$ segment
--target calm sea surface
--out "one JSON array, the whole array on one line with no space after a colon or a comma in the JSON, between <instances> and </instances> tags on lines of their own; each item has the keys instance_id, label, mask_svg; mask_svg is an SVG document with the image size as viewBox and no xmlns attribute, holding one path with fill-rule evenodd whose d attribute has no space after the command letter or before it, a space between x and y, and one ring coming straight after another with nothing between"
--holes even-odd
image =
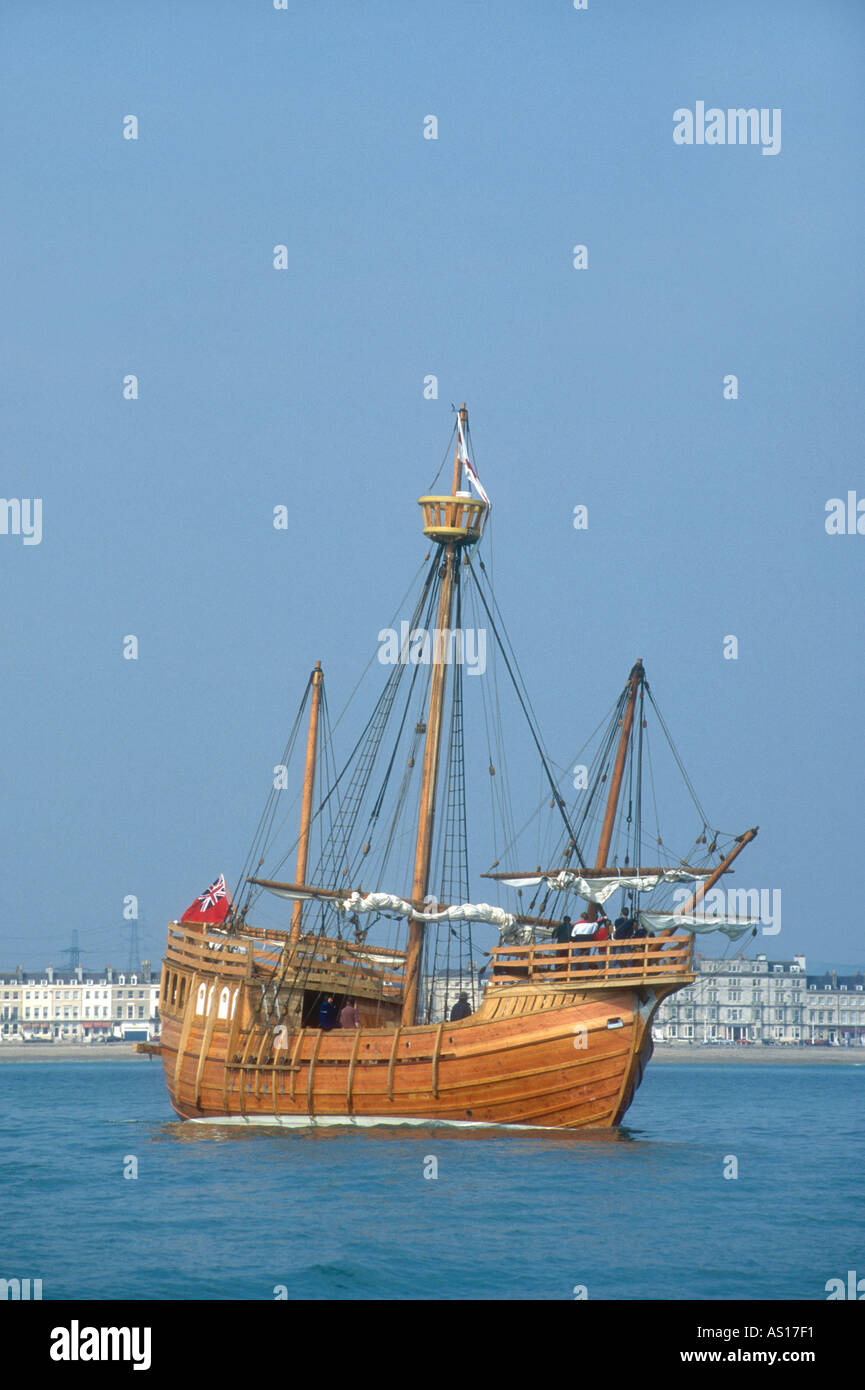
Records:
<instances>
[{"instance_id":1,"label":"calm sea surface","mask_svg":"<svg viewBox=\"0 0 865 1390\"><path fill-rule=\"evenodd\" d=\"M651 1064L623 1130L601 1138L441 1131L244 1130L179 1123L169 1107L160 1064L143 1059L120 1062L7 1063L0 1067L0 1277L42 1278L45 1299L271 1299L280 1284L291 1298L572 1299L575 1285L586 1285L590 1299L825 1299L825 1281L865 1267L862 1210L864 1065L798 1066ZM123 1179L126 1156L138 1158L138 1179ZM722 1176L729 1154L739 1162L737 1179Z\"/></svg>"}]
</instances>

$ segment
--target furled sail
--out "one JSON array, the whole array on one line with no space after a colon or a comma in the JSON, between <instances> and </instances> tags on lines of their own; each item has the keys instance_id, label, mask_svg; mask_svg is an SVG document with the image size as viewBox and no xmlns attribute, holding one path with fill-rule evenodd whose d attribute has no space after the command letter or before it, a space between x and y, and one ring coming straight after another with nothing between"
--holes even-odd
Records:
<instances>
[{"instance_id":1,"label":"furled sail","mask_svg":"<svg viewBox=\"0 0 865 1390\"><path fill-rule=\"evenodd\" d=\"M393 914L410 920L428 922L467 921L490 923L503 930L513 927L518 919L497 906L484 903L468 903L447 907L439 911L420 912L410 902L393 895L375 892L364 895L353 891L349 896L339 901L338 906L347 914L375 912Z\"/></svg>"},{"instance_id":2,"label":"furled sail","mask_svg":"<svg viewBox=\"0 0 865 1390\"><path fill-rule=\"evenodd\" d=\"M751 931L760 924L760 919L750 918L686 914L676 912L643 911L639 913L640 922L652 936L665 930L680 929L699 934L720 931L731 940L736 940Z\"/></svg>"},{"instance_id":3,"label":"furled sail","mask_svg":"<svg viewBox=\"0 0 865 1390\"><path fill-rule=\"evenodd\" d=\"M692 870L670 869L663 872L640 876L584 877L572 870L563 870L553 875L544 874L527 877L502 879L508 886L516 888L535 887L544 884L552 891L570 891L593 903L602 904L619 889L632 889L642 893L651 891L661 883L693 881L696 876Z\"/></svg>"},{"instance_id":4,"label":"furled sail","mask_svg":"<svg viewBox=\"0 0 865 1390\"><path fill-rule=\"evenodd\" d=\"M419 911L410 902L395 895L377 892L361 893L355 890L345 893L324 889L252 879L251 882L257 883L276 896L296 901L330 900L336 908L347 915L377 913L401 917L411 921L426 922L468 921L489 923L503 930L513 927L518 919L497 906L484 903L467 903L446 907L437 911Z\"/></svg>"}]
</instances>

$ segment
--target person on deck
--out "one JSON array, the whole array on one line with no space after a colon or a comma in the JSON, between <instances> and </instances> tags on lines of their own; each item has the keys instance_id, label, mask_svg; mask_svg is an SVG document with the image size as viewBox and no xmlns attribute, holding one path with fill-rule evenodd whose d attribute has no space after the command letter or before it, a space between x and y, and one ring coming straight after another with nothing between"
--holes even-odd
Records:
<instances>
[{"instance_id":1,"label":"person on deck","mask_svg":"<svg viewBox=\"0 0 865 1390\"><path fill-rule=\"evenodd\" d=\"M623 907L621 914L615 921L613 928L613 941L626 941L633 937L635 924L634 919L628 916ZM612 947L613 955L620 955L627 954L629 947L625 946ZM628 963L626 960L616 962L618 968L625 968Z\"/></svg>"},{"instance_id":2,"label":"person on deck","mask_svg":"<svg viewBox=\"0 0 865 1390\"><path fill-rule=\"evenodd\" d=\"M558 944L566 946L570 944L572 925L570 917L566 915L555 929L552 939ZM569 955L569 950L559 950L555 954L551 968L554 972L562 968L558 962L567 962Z\"/></svg>"},{"instance_id":3,"label":"person on deck","mask_svg":"<svg viewBox=\"0 0 865 1390\"><path fill-rule=\"evenodd\" d=\"M450 1021L454 1022L459 1021L468 1017L472 1014L472 1009L468 1000L468 996L466 992L461 992L457 1001L452 1008L450 1015Z\"/></svg>"},{"instance_id":4,"label":"person on deck","mask_svg":"<svg viewBox=\"0 0 865 1390\"><path fill-rule=\"evenodd\" d=\"M570 917L566 915L555 931L554 936L555 941L560 944L568 944L571 938L572 926Z\"/></svg>"},{"instance_id":5,"label":"person on deck","mask_svg":"<svg viewBox=\"0 0 865 1390\"><path fill-rule=\"evenodd\" d=\"M343 1029L357 1029L360 1025L360 1016L353 1000L347 1000L339 1014L339 1026Z\"/></svg>"},{"instance_id":6,"label":"person on deck","mask_svg":"<svg viewBox=\"0 0 865 1390\"><path fill-rule=\"evenodd\" d=\"M582 912L577 922L572 925L571 936L572 943L576 943L593 938L597 927L597 922L588 918L588 909ZM572 968L585 969L588 965L587 957L589 953L584 950L573 954L570 963Z\"/></svg>"},{"instance_id":7,"label":"person on deck","mask_svg":"<svg viewBox=\"0 0 865 1390\"><path fill-rule=\"evenodd\" d=\"M337 1010L332 996L328 996L322 1000L319 1009L319 1027L324 1031L329 1031L335 1028L337 1023Z\"/></svg>"},{"instance_id":8,"label":"person on deck","mask_svg":"<svg viewBox=\"0 0 865 1390\"><path fill-rule=\"evenodd\" d=\"M621 915L615 920L613 933L614 939L619 940L630 938L634 935L634 928L635 924L634 919L628 916L623 909Z\"/></svg>"},{"instance_id":9,"label":"person on deck","mask_svg":"<svg viewBox=\"0 0 865 1390\"><path fill-rule=\"evenodd\" d=\"M597 928L593 940L600 942L607 942L611 936L611 926L610 919L603 913L599 918ZM602 947L593 947L590 954L603 957L597 968L603 970L609 959L609 949L606 945Z\"/></svg>"},{"instance_id":10,"label":"person on deck","mask_svg":"<svg viewBox=\"0 0 865 1390\"><path fill-rule=\"evenodd\" d=\"M589 919L587 910L584 910L576 923L574 923L571 929L571 940L587 939L594 936L598 925L597 921Z\"/></svg>"}]
</instances>

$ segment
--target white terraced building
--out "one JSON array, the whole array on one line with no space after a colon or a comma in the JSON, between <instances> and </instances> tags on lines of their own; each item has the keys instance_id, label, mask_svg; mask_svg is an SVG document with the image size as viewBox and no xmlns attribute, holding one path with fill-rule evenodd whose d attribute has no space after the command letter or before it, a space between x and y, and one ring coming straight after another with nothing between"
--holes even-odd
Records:
<instances>
[{"instance_id":1,"label":"white terraced building","mask_svg":"<svg viewBox=\"0 0 865 1390\"><path fill-rule=\"evenodd\" d=\"M41 972L25 972L21 967L0 973L0 1042L97 1042L112 1039L147 1040L159 1031L159 976L154 978L150 963L145 960L137 971L119 972L109 966L101 973L84 971L81 966L71 971L57 971L51 965Z\"/></svg>"},{"instance_id":2,"label":"white terraced building","mask_svg":"<svg viewBox=\"0 0 865 1390\"><path fill-rule=\"evenodd\" d=\"M653 1025L653 1040L667 1044L739 1044L865 1047L865 978L862 971L851 975L808 975L805 956L797 955L790 960L772 961L764 955L751 960L740 957L724 960L695 956L697 978L691 986L676 993L661 1005Z\"/></svg>"}]
</instances>

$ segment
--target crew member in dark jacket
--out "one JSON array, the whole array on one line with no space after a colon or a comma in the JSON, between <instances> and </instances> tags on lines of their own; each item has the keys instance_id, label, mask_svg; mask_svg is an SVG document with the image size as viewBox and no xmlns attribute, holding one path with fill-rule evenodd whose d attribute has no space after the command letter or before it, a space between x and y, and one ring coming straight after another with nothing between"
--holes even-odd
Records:
<instances>
[{"instance_id":1,"label":"crew member in dark jacket","mask_svg":"<svg viewBox=\"0 0 865 1390\"><path fill-rule=\"evenodd\" d=\"M466 992L461 992L457 1001L452 1008L450 1015L450 1021L456 1022L471 1016L472 1010L468 1000L468 996Z\"/></svg>"},{"instance_id":2,"label":"crew member in dark jacket","mask_svg":"<svg viewBox=\"0 0 865 1390\"><path fill-rule=\"evenodd\" d=\"M335 1028L337 1021L338 1013L332 996L327 996L321 1003L319 1007L319 1027L324 1031L329 1031Z\"/></svg>"}]
</instances>

